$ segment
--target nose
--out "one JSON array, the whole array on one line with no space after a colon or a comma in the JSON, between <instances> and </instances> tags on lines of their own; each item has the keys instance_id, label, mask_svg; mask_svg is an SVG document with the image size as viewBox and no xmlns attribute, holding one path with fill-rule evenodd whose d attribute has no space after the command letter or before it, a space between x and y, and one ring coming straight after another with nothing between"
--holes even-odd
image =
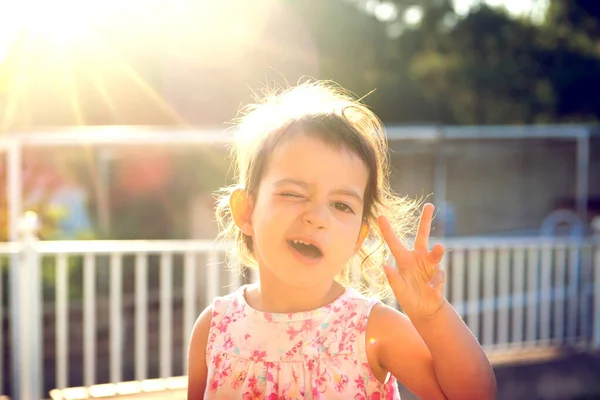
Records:
<instances>
[{"instance_id":1,"label":"nose","mask_svg":"<svg viewBox=\"0 0 600 400\"><path fill-rule=\"evenodd\" d=\"M305 223L317 229L323 229L327 228L328 224L328 208L326 205L316 204L312 203L307 209L304 214L303 219Z\"/></svg>"}]
</instances>

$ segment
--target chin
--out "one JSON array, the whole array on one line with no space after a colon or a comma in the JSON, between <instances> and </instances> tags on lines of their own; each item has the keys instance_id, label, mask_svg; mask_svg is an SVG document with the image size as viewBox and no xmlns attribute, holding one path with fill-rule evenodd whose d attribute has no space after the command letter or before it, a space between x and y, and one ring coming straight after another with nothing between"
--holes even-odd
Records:
<instances>
[{"instance_id":1,"label":"chin","mask_svg":"<svg viewBox=\"0 0 600 400\"><path fill-rule=\"evenodd\" d=\"M270 273L275 280L278 281L287 286L299 289L306 289L313 288L317 282L322 282L330 278L318 273L312 272L298 266L294 263L287 263L289 269L284 271L280 270L276 271L270 269Z\"/></svg>"},{"instance_id":2,"label":"chin","mask_svg":"<svg viewBox=\"0 0 600 400\"><path fill-rule=\"evenodd\" d=\"M335 279L335 275L326 273L323 273L326 271L315 271L299 270L281 277L280 280L293 287L301 289L310 289L315 288L315 285L321 285L326 282L332 283Z\"/></svg>"}]
</instances>

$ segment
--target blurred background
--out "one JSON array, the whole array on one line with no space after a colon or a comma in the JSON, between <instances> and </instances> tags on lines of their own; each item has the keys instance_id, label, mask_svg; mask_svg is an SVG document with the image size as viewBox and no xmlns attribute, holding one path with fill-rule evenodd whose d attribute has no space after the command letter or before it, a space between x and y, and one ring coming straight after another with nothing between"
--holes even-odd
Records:
<instances>
[{"instance_id":1,"label":"blurred background","mask_svg":"<svg viewBox=\"0 0 600 400\"><path fill-rule=\"evenodd\" d=\"M214 191L231 182L229 152L231 119L265 87L286 87L306 78L333 80L363 99L385 123L391 147L393 189L413 197L427 197L439 207L433 237L450 245L448 295L496 363L502 399L600 399L597 377L600 370L600 143L600 3L592 0L49 0L0 0L0 242L0 393L16 398L48 398L51 389L185 376L186 345L193 321L210 299L254 278L228 273L222 247L215 245Z\"/></svg>"}]
</instances>

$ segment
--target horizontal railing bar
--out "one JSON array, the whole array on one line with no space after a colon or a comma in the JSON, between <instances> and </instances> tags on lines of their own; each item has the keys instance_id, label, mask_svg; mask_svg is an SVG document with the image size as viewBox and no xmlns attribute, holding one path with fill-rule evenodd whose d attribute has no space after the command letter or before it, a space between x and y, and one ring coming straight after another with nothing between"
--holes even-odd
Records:
<instances>
[{"instance_id":1,"label":"horizontal railing bar","mask_svg":"<svg viewBox=\"0 0 600 400\"><path fill-rule=\"evenodd\" d=\"M43 254L54 254L59 253L82 254L90 253L99 254L129 254L146 253L150 254L163 253L197 252L220 251L226 251L232 248L231 243L219 243L207 240L171 241L166 240L148 241L139 240L116 241L109 240L105 241L49 241L39 242L36 249Z\"/></svg>"},{"instance_id":2,"label":"horizontal railing bar","mask_svg":"<svg viewBox=\"0 0 600 400\"><path fill-rule=\"evenodd\" d=\"M88 253L99 254L173 253L194 252L225 251L233 250L234 242L221 242L210 240L66 240L64 241L40 241L35 244L36 250L43 254L61 254L66 253L79 255ZM569 238L539 237L455 237L451 238L437 239L433 238L431 242L442 243L448 251L457 250L488 249L522 249L534 246L549 246L559 248L571 247L596 246L600 245L600 238L593 237L581 239ZM16 254L20 252L23 245L19 242L0 242L0 254Z\"/></svg>"}]
</instances>

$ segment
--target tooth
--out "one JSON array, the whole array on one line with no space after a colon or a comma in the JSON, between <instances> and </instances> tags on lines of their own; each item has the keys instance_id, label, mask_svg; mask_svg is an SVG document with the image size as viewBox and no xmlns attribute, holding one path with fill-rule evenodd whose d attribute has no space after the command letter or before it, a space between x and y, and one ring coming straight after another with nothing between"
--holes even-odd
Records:
<instances>
[{"instance_id":1,"label":"tooth","mask_svg":"<svg viewBox=\"0 0 600 400\"><path fill-rule=\"evenodd\" d=\"M293 243L298 244L310 245L311 244L302 240L292 240Z\"/></svg>"}]
</instances>

